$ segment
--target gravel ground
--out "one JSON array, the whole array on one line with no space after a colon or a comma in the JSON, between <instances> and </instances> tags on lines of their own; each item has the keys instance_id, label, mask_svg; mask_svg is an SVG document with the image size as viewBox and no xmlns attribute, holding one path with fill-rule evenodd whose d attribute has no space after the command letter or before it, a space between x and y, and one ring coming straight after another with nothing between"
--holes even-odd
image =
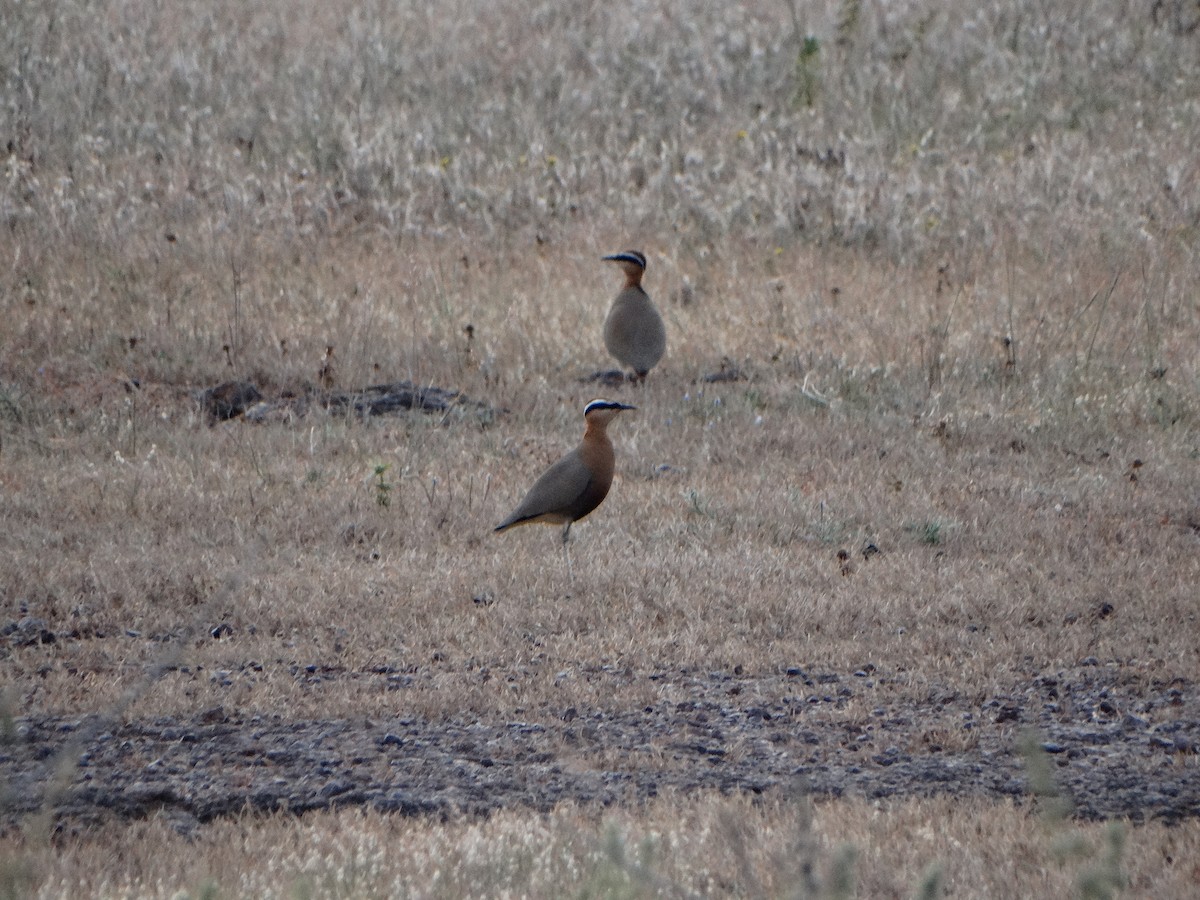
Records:
<instances>
[{"instance_id":1,"label":"gravel ground","mask_svg":"<svg viewBox=\"0 0 1200 900\"><path fill-rule=\"evenodd\" d=\"M1200 697L1194 684L1180 680L1139 686L1119 669L1086 662L1077 669L1033 676L1007 693L979 699L933 689L923 701L888 707L871 705L887 676L872 671L812 672L794 668L765 678L722 672L593 670L588 679L611 680L614 689L644 679L660 699L639 709L544 709L527 721L413 718L301 721L245 715L218 706L192 718L121 722L101 718L18 718L9 740L0 746L0 785L6 786L0 827L10 827L49 805L57 828L68 832L104 823L164 814L184 834L217 817L244 812L362 806L407 814L482 815L505 806L546 810L562 801L602 805L633 802L667 791L742 791L766 794L803 787L815 795L1017 797L1029 794L1020 737L1033 727L1062 789L1079 817L1176 821L1200 814ZM301 677L346 677L303 672Z\"/></svg>"}]
</instances>

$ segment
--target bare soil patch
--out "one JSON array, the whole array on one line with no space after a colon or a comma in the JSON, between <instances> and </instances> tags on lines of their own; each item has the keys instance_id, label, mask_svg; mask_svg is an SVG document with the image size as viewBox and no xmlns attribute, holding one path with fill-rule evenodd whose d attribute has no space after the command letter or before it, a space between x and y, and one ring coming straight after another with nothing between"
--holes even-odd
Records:
<instances>
[{"instance_id":1,"label":"bare soil patch","mask_svg":"<svg viewBox=\"0 0 1200 900\"><path fill-rule=\"evenodd\" d=\"M1071 670L1035 674L1005 693L973 699L950 689L931 692L924 702L875 706L873 696L904 673L808 671L796 667L766 678L719 671L594 669L584 676L620 689L639 679L661 698L640 708L544 708L520 721L471 717L291 720L282 716L245 716L218 706L193 717L120 722L97 716L18 719L16 736L0 752L0 776L9 787L3 822L9 828L36 811L51 811L56 829L70 832L107 822L165 815L182 833L219 817L254 811L305 811L353 806L443 818L523 807L543 812L564 801L604 805L645 801L667 790L772 793L802 789L820 797L1021 797L1028 789L1020 737L1031 728L1053 762L1057 781L1079 817L1177 821L1200 814L1196 753L1200 745L1200 691L1182 679L1143 687L1118 667L1087 664ZM298 670L301 680L346 679L347 673Z\"/></svg>"}]
</instances>

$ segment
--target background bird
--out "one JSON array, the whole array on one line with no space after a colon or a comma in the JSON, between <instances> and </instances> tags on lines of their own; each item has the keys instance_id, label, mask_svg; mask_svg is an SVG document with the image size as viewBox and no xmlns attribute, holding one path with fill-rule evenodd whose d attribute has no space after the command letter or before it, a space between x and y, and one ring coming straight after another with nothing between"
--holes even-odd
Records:
<instances>
[{"instance_id":1,"label":"background bird","mask_svg":"<svg viewBox=\"0 0 1200 900\"><path fill-rule=\"evenodd\" d=\"M568 543L570 526L591 512L604 500L612 484L615 466L614 448L607 434L607 425L619 412L637 407L604 399L595 399L586 405L584 412L586 427L582 441L576 448L553 464L535 483L515 510L493 530L498 533L519 525L534 523L564 524L562 539L569 577L573 579Z\"/></svg>"},{"instance_id":2,"label":"background bird","mask_svg":"<svg viewBox=\"0 0 1200 900\"><path fill-rule=\"evenodd\" d=\"M646 258L641 252L630 250L602 257L621 267L626 277L625 285L615 299L605 321L603 331L605 344L610 353L624 365L632 368L638 380L644 379L647 374L664 356L666 345L666 334L663 321L657 309L641 285L641 280L646 267Z\"/></svg>"}]
</instances>

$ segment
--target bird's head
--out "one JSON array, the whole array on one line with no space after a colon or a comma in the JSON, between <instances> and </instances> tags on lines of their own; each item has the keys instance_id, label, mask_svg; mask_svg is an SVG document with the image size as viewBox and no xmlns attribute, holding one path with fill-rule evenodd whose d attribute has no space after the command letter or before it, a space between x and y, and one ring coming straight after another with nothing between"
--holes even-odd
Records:
<instances>
[{"instance_id":1,"label":"bird's head","mask_svg":"<svg viewBox=\"0 0 1200 900\"><path fill-rule=\"evenodd\" d=\"M585 406L584 413L585 419L590 423L607 424L621 411L637 409L635 406L605 399L594 399Z\"/></svg>"},{"instance_id":2,"label":"bird's head","mask_svg":"<svg viewBox=\"0 0 1200 900\"><path fill-rule=\"evenodd\" d=\"M632 250L628 250L612 254L602 257L603 261L611 261L619 265L630 280L636 281L640 279L645 270L647 264L646 257L640 251Z\"/></svg>"}]
</instances>

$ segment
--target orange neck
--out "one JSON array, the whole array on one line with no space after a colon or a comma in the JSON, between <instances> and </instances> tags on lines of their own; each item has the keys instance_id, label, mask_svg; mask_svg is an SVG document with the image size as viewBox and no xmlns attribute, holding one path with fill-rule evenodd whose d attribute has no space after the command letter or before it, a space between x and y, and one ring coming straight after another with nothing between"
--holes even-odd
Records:
<instances>
[{"instance_id":1,"label":"orange neck","mask_svg":"<svg viewBox=\"0 0 1200 900\"><path fill-rule=\"evenodd\" d=\"M632 287L639 287L644 271L641 267L622 260L619 264L621 269L625 276L625 289Z\"/></svg>"}]
</instances>

